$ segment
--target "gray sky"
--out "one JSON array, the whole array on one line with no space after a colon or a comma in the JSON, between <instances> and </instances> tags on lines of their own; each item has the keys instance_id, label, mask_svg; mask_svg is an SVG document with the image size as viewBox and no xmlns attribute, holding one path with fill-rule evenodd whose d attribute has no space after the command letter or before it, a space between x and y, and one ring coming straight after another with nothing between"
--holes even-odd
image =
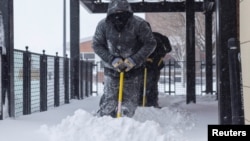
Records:
<instances>
[{"instance_id":1,"label":"gray sky","mask_svg":"<svg viewBox=\"0 0 250 141\"><path fill-rule=\"evenodd\" d=\"M29 46L29 49L31 52L42 53L43 48L46 52L46 54L53 55L57 52L59 53L59 56L62 56L63 50L63 0L14 0L14 48L17 49L25 50L25 46ZM89 13L85 8L81 6L80 9L80 39L88 37L93 36L96 26L99 21L107 15L105 14L97 14ZM70 36L69 27L69 0L65 0L67 1L67 41L69 41L69 34ZM145 14L136 14L143 17Z\"/></svg>"}]
</instances>

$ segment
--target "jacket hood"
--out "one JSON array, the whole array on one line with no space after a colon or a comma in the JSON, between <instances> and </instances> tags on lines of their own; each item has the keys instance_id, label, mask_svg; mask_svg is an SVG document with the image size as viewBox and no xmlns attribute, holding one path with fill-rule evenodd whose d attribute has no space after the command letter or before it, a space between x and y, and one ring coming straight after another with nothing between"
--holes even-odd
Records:
<instances>
[{"instance_id":1,"label":"jacket hood","mask_svg":"<svg viewBox=\"0 0 250 141\"><path fill-rule=\"evenodd\" d=\"M130 5L127 0L111 0L111 2L109 4L107 12L107 16L108 16L117 12L118 11L124 11L128 12L132 14L133 12Z\"/></svg>"}]
</instances>

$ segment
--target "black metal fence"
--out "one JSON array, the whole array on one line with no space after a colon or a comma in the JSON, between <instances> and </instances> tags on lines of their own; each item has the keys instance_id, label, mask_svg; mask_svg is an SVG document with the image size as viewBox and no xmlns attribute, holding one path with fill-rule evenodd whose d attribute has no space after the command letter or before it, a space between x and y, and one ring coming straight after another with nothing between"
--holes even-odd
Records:
<instances>
[{"instance_id":1,"label":"black metal fence","mask_svg":"<svg viewBox=\"0 0 250 141\"><path fill-rule=\"evenodd\" d=\"M2 55L6 55L6 51L4 47L0 46L0 120L3 119L3 101L4 103L3 99L4 97L2 95L3 82L2 79L3 78L2 75L2 70L3 66L2 68L2 63L1 63L3 59L2 60Z\"/></svg>"},{"instance_id":2,"label":"black metal fence","mask_svg":"<svg viewBox=\"0 0 250 141\"><path fill-rule=\"evenodd\" d=\"M186 86L187 88L186 81L186 62L184 61L170 61L166 63L165 64L165 65L161 72L160 78L158 82L158 88L159 92L163 94L176 95L186 95ZM206 77L205 73L206 73L205 69L205 65L204 63L200 61L196 61L196 90L196 95L201 95L205 94L206 90ZM93 86L93 92L95 92L98 94L102 94L103 90L103 68L101 62L97 62L94 66L94 74L93 79L94 77ZM216 91L216 70L214 66L213 71L213 88L214 94Z\"/></svg>"},{"instance_id":3,"label":"black metal fence","mask_svg":"<svg viewBox=\"0 0 250 141\"><path fill-rule=\"evenodd\" d=\"M187 85L186 82L186 66L185 68L186 62L184 61L171 61L166 63L164 68L161 71L160 79L159 80L158 84L159 88L159 92L164 93L171 95L186 95L187 91L186 90ZM206 93L206 75L205 64L201 61L196 61L195 63L196 68L195 71L195 80L196 84L195 87L196 95L204 95L202 94ZM216 91L216 70L217 69L213 68L213 88L214 94Z\"/></svg>"},{"instance_id":4,"label":"black metal fence","mask_svg":"<svg viewBox=\"0 0 250 141\"><path fill-rule=\"evenodd\" d=\"M14 75L14 94L13 99L7 99L6 103L12 103L14 108L9 108L9 110L15 110L10 113L14 113L14 117L31 114L37 112L45 111L51 108L57 107L70 102L70 100L75 98L71 95L70 88L71 84L70 83L70 58L59 57L57 53L56 56L46 55L44 50L43 54L33 53L29 51L27 46L26 51L20 50L14 50ZM91 62L80 60L81 67L80 68L80 79L81 99L92 95L92 72L93 66ZM1 98L5 97L9 97L7 93L1 93ZM4 104L5 103L1 103L1 109ZM2 63L1 61L0 67Z\"/></svg>"}]
</instances>

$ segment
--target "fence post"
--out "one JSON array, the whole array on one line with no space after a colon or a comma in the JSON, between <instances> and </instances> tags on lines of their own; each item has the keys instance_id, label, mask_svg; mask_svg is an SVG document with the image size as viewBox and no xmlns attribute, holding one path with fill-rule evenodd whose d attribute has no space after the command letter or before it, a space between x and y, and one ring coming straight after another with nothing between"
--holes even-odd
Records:
<instances>
[{"instance_id":1,"label":"fence post","mask_svg":"<svg viewBox=\"0 0 250 141\"><path fill-rule=\"evenodd\" d=\"M31 56L29 51L28 50L28 46L26 46L26 52L23 53L23 73L22 71L23 75L23 114L26 115L30 114L31 112L31 89L30 91L31 85Z\"/></svg>"},{"instance_id":2,"label":"fence post","mask_svg":"<svg viewBox=\"0 0 250 141\"><path fill-rule=\"evenodd\" d=\"M2 48L0 45L0 120L4 119L3 118L3 101L2 86Z\"/></svg>"},{"instance_id":3,"label":"fence post","mask_svg":"<svg viewBox=\"0 0 250 141\"><path fill-rule=\"evenodd\" d=\"M59 95L60 97L59 90L59 61L58 52L56 52L56 55L54 63L54 75L55 73L54 78L54 106L56 107L60 105L60 99Z\"/></svg>"},{"instance_id":4,"label":"fence post","mask_svg":"<svg viewBox=\"0 0 250 141\"><path fill-rule=\"evenodd\" d=\"M229 66L230 84L231 103L232 111L232 124L244 124L244 115L243 100L242 81L241 71L240 52L239 43L236 38L230 38L228 41L228 52Z\"/></svg>"},{"instance_id":5,"label":"fence post","mask_svg":"<svg viewBox=\"0 0 250 141\"><path fill-rule=\"evenodd\" d=\"M90 60L88 63L88 74L87 72L88 80L88 96L92 96L92 90L93 76L93 64Z\"/></svg>"},{"instance_id":6,"label":"fence post","mask_svg":"<svg viewBox=\"0 0 250 141\"><path fill-rule=\"evenodd\" d=\"M89 97L89 78L88 74L89 70L89 64L88 60L84 63L86 63L85 73L86 79L86 91L85 89L86 93L86 97Z\"/></svg>"},{"instance_id":7,"label":"fence post","mask_svg":"<svg viewBox=\"0 0 250 141\"><path fill-rule=\"evenodd\" d=\"M97 68L94 70L96 70L95 73L96 75L95 76L93 75L95 79L94 82L95 80L96 90L93 91L92 89L92 93L96 93L97 96L98 94L98 62L94 63L96 64L93 63L93 67ZM92 87L93 87L93 86L92 85Z\"/></svg>"},{"instance_id":8,"label":"fence post","mask_svg":"<svg viewBox=\"0 0 250 141\"><path fill-rule=\"evenodd\" d=\"M172 63L171 65L171 61L170 59L169 64L168 76L169 88L169 95L171 95L171 83L172 85L171 78L171 69ZM165 68L165 67L164 66L164 68Z\"/></svg>"},{"instance_id":9,"label":"fence post","mask_svg":"<svg viewBox=\"0 0 250 141\"><path fill-rule=\"evenodd\" d=\"M64 61L64 75L65 89L65 103L67 103L68 105L69 101L69 59L67 58L67 54L65 54Z\"/></svg>"},{"instance_id":10,"label":"fence post","mask_svg":"<svg viewBox=\"0 0 250 141\"><path fill-rule=\"evenodd\" d=\"M81 58L80 63L80 80L79 78L80 82L80 97L77 98L79 99L83 99L85 94L85 90L84 92L85 88L85 81L86 83L85 78L85 74L84 76L85 72L84 74L85 70L85 63Z\"/></svg>"},{"instance_id":11,"label":"fence post","mask_svg":"<svg viewBox=\"0 0 250 141\"><path fill-rule=\"evenodd\" d=\"M2 17L2 13L0 9L0 120L4 119L3 118L3 102L4 96L3 96L4 94L2 92L3 87L2 86L2 47L1 45L5 44L3 43L4 39L3 26Z\"/></svg>"},{"instance_id":12,"label":"fence post","mask_svg":"<svg viewBox=\"0 0 250 141\"><path fill-rule=\"evenodd\" d=\"M2 67L3 69L2 64L2 55L6 55L6 49L4 47L0 46L0 119L1 121L4 117L3 116L3 109L4 99L4 95L2 89L3 89L2 84L3 80L2 73Z\"/></svg>"},{"instance_id":13,"label":"fence post","mask_svg":"<svg viewBox=\"0 0 250 141\"><path fill-rule=\"evenodd\" d=\"M175 60L173 66L174 64L174 92L176 96L176 70L177 62Z\"/></svg>"},{"instance_id":14,"label":"fence post","mask_svg":"<svg viewBox=\"0 0 250 141\"><path fill-rule=\"evenodd\" d=\"M84 81L83 85L84 85L83 89L84 93L84 97L88 97L87 86L87 63L88 62L84 61L83 66L83 83Z\"/></svg>"},{"instance_id":15,"label":"fence post","mask_svg":"<svg viewBox=\"0 0 250 141\"><path fill-rule=\"evenodd\" d=\"M47 56L45 54L45 50L43 50L43 55L40 56L40 111L47 111Z\"/></svg>"}]
</instances>

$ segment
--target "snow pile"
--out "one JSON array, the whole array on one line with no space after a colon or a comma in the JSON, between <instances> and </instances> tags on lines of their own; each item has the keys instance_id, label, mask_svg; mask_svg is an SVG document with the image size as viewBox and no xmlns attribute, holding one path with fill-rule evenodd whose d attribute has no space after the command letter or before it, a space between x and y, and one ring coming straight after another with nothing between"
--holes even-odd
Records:
<instances>
[{"instance_id":1,"label":"snow pile","mask_svg":"<svg viewBox=\"0 0 250 141\"><path fill-rule=\"evenodd\" d=\"M153 121L146 121L142 123L135 120L131 118L121 117L123 118L112 118L107 116L98 118L93 116L89 113L83 110L77 110L73 116L70 116L63 120L59 125L51 127L44 125L41 127L41 131L48 137L50 141L153 141L151 140L158 141L167 141L167 138L159 124Z\"/></svg>"},{"instance_id":2,"label":"snow pile","mask_svg":"<svg viewBox=\"0 0 250 141\"><path fill-rule=\"evenodd\" d=\"M184 137L185 138L182 134L186 131L192 129L195 125L196 121L195 121L193 116L188 112L180 108L176 107L175 108L171 107L165 107L161 109L150 107L147 108L139 107L136 112L133 118L138 121L144 122L149 121L153 121L159 124L163 129L165 134L169 140L170 141L184 141Z\"/></svg>"},{"instance_id":3,"label":"snow pile","mask_svg":"<svg viewBox=\"0 0 250 141\"><path fill-rule=\"evenodd\" d=\"M191 129L194 125L194 121L191 115L187 112L183 110L174 108L166 108L159 109L151 107L138 107L135 114L133 118L121 117L123 118L112 118L107 116L103 117L96 117L89 113L83 110L79 110L75 111L74 115L66 118L58 125L50 127L46 125L41 126L41 131L48 137L50 141L153 141L186 141L182 134L187 130Z\"/></svg>"}]
</instances>

